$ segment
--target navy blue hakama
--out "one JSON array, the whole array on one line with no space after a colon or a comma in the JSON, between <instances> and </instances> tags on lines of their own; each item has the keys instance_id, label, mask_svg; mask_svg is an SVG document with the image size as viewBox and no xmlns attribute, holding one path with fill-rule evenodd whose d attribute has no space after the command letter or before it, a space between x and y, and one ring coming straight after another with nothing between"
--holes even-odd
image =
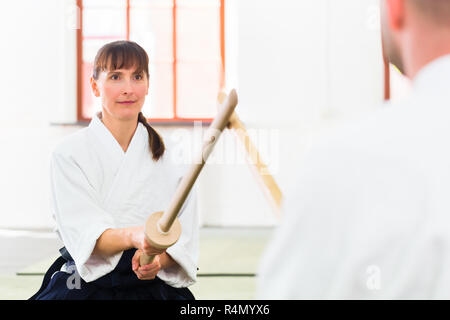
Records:
<instances>
[{"instance_id":1,"label":"navy blue hakama","mask_svg":"<svg viewBox=\"0 0 450 320\"><path fill-rule=\"evenodd\" d=\"M48 270L45 275L42 285L38 292L29 299L32 300L195 300L194 296L188 288L175 288L167 284L156 276L154 280L140 280L133 271L131 265L131 261L136 249L132 249L124 251L119 263L113 271L92 282L85 282L77 273L74 262L64 247L61 251L62 256L57 259ZM67 262L68 272L60 271L61 267Z\"/></svg>"}]
</instances>

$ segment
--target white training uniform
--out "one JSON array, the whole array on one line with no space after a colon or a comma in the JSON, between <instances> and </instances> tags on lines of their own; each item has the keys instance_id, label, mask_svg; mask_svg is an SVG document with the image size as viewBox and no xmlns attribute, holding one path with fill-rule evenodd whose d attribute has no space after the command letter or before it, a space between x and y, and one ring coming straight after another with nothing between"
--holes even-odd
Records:
<instances>
[{"instance_id":1,"label":"white training uniform","mask_svg":"<svg viewBox=\"0 0 450 320\"><path fill-rule=\"evenodd\" d=\"M92 254L97 239L107 228L121 228L144 225L148 216L154 212L163 211L167 208L179 182L185 172L186 165L176 163L170 146L165 138L166 150L162 158L155 162L151 157L148 140L148 131L140 122L125 153L117 141L96 115L88 126L65 138L54 150L51 159L51 180L52 210L56 223L57 233L74 260L79 274L87 282L93 281L112 271L121 259L122 252L110 257L101 257ZM192 285L196 280L198 257L198 220L194 187L180 212L179 217L182 227L182 233L178 242L166 251L179 265L158 271L157 277L173 287L186 287Z\"/></svg>"},{"instance_id":2,"label":"white training uniform","mask_svg":"<svg viewBox=\"0 0 450 320\"><path fill-rule=\"evenodd\" d=\"M259 267L256 298L264 299L450 299L450 54L437 59L423 68L414 80L412 94L402 103L387 103L375 112L341 126L312 148L296 176L293 188L287 193L283 218L264 254Z\"/></svg>"}]
</instances>

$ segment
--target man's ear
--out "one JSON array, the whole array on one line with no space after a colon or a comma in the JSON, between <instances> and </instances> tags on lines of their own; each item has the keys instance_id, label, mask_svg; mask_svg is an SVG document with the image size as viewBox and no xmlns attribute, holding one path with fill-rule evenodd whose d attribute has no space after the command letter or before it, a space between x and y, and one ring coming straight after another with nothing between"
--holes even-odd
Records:
<instances>
[{"instance_id":1,"label":"man's ear","mask_svg":"<svg viewBox=\"0 0 450 320\"><path fill-rule=\"evenodd\" d=\"M386 0L386 4L387 16L388 22L391 29L396 31L402 29L402 28L404 24L405 16L405 1L409 1L407 0Z\"/></svg>"},{"instance_id":2,"label":"man's ear","mask_svg":"<svg viewBox=\"0 0 450 320\"><path fill-rule=\"evenodd\" d=\"M90 79L90 82L93 94L96 96L94 97L98 97L100 96L100 92L99 91L98 86L94 78L92 76Z\"/></svg>"}]
</instances>

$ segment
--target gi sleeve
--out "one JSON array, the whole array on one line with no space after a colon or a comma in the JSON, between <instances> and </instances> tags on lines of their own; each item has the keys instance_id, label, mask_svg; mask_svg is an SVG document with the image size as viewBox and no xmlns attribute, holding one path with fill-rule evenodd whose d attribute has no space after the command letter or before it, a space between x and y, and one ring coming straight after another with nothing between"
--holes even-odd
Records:
<instances>
[{"instance_id":1,"label":"gi sleeve","mask_svg":"<svg viewBox=\"0 0 450 320\"><path fill-rule=\"evenodd\" d=\"M199 256L199 226L197 204L197 194L195 186L194 185L178 215L182 228L180 239L172 246L165 251L179 264L159 271L158 277L170 285L178 288L190 286L196 282L198 258Z\"/></svg>"},{"instance_id":2,"label":"gi sleeve","mask_svg":"<svg viewBox=\"0 0 450 320\"><path fill-rule=\"evenodd\" d=\"M89 182L81 167L71 157L53 152L51 159L50 168L51 190L51 205L58 232L66 248L74 260L78 272L83 280L91 282L112 271L120 259L122 253L107 257L92 254L97 240L104 231L115 227L114 219L111 215L100 207L98 194Z\"/></svg>"}]
</instances>

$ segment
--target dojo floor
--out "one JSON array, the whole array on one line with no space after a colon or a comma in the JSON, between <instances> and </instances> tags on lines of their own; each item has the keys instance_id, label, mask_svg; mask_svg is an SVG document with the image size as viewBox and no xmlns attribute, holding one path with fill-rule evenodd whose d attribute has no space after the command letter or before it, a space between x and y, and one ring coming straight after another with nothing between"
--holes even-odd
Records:
<instances>
[{"instance_id":1,"label":"dojo floor","mask_svg":"<svg viewBox=\"0 0 450 320\"><path fill-rule=\"evenodd\" d=\"M197 283L190 288L196 298L205 300L212 299L254 299L255 275L259 259L273 231L273 228L211 228L205 227L200 230L200 257ZM39 289L44 273L58 255L58 249L63 246L53 233L36 231L32 232L5 230L0 230L0 300L15 299L27 299Z\"/></svg>"}]
</instances>

